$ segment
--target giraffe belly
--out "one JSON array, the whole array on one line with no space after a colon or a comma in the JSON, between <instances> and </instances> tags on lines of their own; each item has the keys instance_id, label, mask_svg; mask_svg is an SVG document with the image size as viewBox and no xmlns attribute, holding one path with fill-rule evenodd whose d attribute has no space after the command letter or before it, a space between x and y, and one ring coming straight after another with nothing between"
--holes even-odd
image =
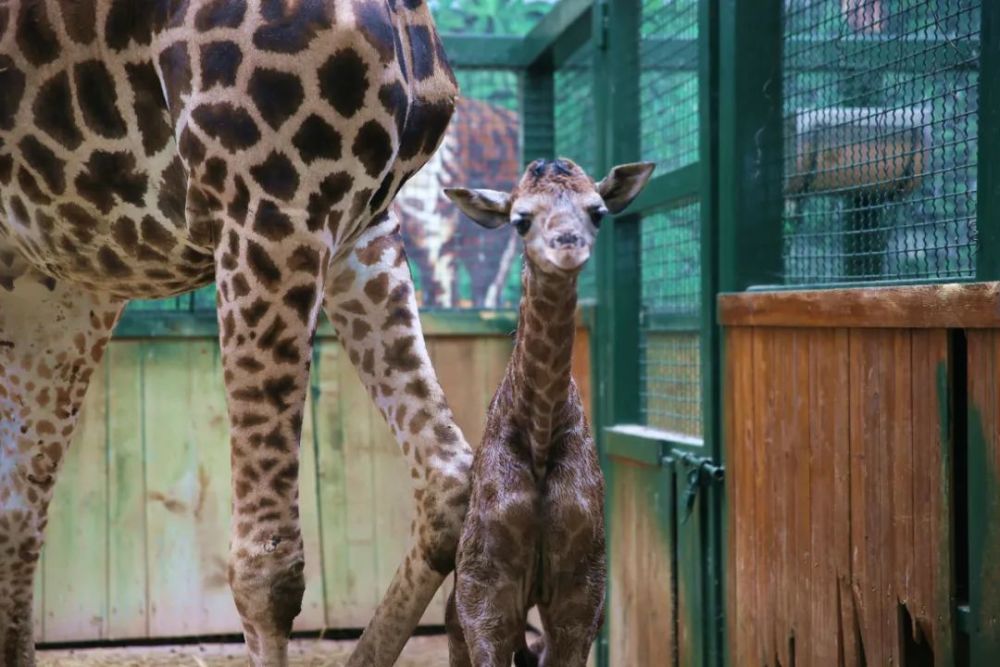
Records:
<instances>
[{"instance_id":1,"label":"giraffe belly","mask_svg":"<svg viewBox=\"0 0 1000 667\"><path fill-rule=\"evenodd\" d=\"M138 54L112 66L95 60L87 48L71 55L61 70L25 67L18 71L24 91L13 122L0 123L0 251L46 276L123 298L157 298L189 291L212 281L214 274L211 229L202 229L202 239L193 233L187 209L188 177L180 158L156 73L147 57ZM99 89L112 70L129 73L131 105L123 105L120 85L117 105L83 112L81 78ZM51 108L69 95L76 107L55 116ZM0 47L0 70L6 57ZM114 88L101 94L116 96ZM75 120L82 115L91 125Z\"/></svg>"},{"instance_id":2,"label":"giraffe belly","mask_svg":"<svg viewBox=\"0 0 1000 667\"><path fill-rule=\"evenodd\" d=\"M55 197L41 194L32 185L29 172L22 165L23 155L16 149L12 155L14 178L10 184L0 187L0 278L4 272L4 256L8 258L8 273L16 272L13 267L29 267L46 276L125 299L160 298L193 290L211 282L214 277L214 262L210 245L196 243L183 216L186 182L178 161L178 182L158 188L147 186L142 197L131 197L132 201L113 198L102 208L81 197ZM120 152L121 162L105 166L113 171L100 176L112 182L116 173L122 176L118 184L122 189L130 187L128 178L140 179L139 162L133 153ZM167 208L176 205L179 215L168 217L155 202L161 198Z\"/></svg>"}]
</instances>

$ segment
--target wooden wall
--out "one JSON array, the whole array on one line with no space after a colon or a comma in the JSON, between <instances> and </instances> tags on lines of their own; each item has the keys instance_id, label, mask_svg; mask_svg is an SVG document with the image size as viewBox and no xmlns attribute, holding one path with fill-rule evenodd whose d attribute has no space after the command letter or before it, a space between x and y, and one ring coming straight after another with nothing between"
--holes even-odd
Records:
<instances>
[{"instance_id":1,"label":"wooden wall","mask_svg":"<svg viewBox=\"0 0 1000 667\"><path fill-rule=\"evenodd\" d=\"M43 642L239 633L239 623L226 582L230 504L227 421L217 342L207 338L114 339L99 373L95 375L77 433L55 492L37 586L36 635ZM306 595L295 629L358 628L365 626L405 549L411 515L409 474L392 438L334 338L320 337L318 341L304 426L301 473L301 512L306 551ZM509 336L429 336L429 350L460 426L474 446L481 436L486 407L504 370L511 349ZM443 597L440 593L423 621L435 625L443 622ZM589 367L581 345L575 362L584 387L589 393Z\"/></svg>"},{"instance_id":2,"label":"wooden wall","mask_svg":"<svg viewBox=\"0 0 1000 667\"><path fill-rule=\"evenodd\" d=\"M909 665L997 665L1000 644L1000 456L1000 283L983 284L733 295L720 298L720 320L725 327L724 393L728 515L727 624L732 664L742 666Z\"/></svg>"},{"instance_id":3,"label":"wooden wall","mask_svg":"<svg viewBox=\"0 0 1000 667\"><path fill-rule=\"evenodd\" d=\"M936 655L938 665L952 652L951 611L948 396L949 339L945 330L731 328L726 335L730 523L730 627L735 665L900 665L905 647L913 638ZM915 627L903 628L907 615Z\"/></svg>"},{"instance_id":4,"label":"wooden wall","mask_svg":"<svg viewBox=\"0 0 1000 667\"><path fill-rule=\"evenodd\" d=\"M636 461L613 458L608 465L607 492L608 501L609 595L606 617L610 665L671 665L676 642L674 616L676 602L672 582L675 577L673 555L674 492L673 471L653 463L643 465Z\"/></svg>"}]
</instances>

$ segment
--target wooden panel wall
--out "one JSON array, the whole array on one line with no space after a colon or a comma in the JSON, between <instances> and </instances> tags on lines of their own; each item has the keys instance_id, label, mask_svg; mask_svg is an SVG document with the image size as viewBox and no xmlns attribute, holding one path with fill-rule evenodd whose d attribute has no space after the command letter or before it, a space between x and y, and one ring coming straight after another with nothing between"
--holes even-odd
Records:
<instances>
[{"instance_id":1,"label":"wooden panel wall","mask_svg":"<svg viewBox=\"0 0 1000 667\"><path fill-rule=\"evenodd\" d=\"M241 630L226 582L230 504L227 420L217 345L212 338L113 340L101 371L96 374L53 501L37 592L37 638L45 642L237 633ZM306 550L306 596L296 630L364 627L405 550L411 517L409 474L391 436L335 339L320 338L317 345L309 404L305 414L300 481L301 512ZM428 339L430 352L457 420L472 444L480 441L487 405L503 373L511 348L509 337L440 336ZM443 594L439 594L423 621L435 624L443 623ZM589 387L589 365L577 355L577 369L585 389Z\"/></svg>"},{"instance_id":2,"label":"wooden panel wall","mask_svg":"<svg viewBox=\"0 0 1000 667\"><path fill-rule=\"evenodd\" d=\"M1000 652L1000 559L995 555L1000 554L1000 330L982 330L967 332L969 378L968 415L969 500L969 592L971 615L968 625L970 637L969 665L994 664Z\"/></svg>"},{"instance_id":3,"label":"wooden panel wall","mask_svg":"<svg viewBox=\"0 0 1000 667\"><path fill-rule=\"evenodd\" d=\"M759 328L735 326L726 331L725 399L729 518L728 619L733 664L743 666L903 665L922 655L934 654L934 665L950 664L952 649L952 564L950 560L950 508L949 339L947 330Z\"/></svg>"},{"instance_id":4,"label":"wooden panel wall","mask_svg":"<svg viewBox=\"0 0 1000 667\"><path fill-rule=\"evenodd\" d=\"M672 665L676 639L674 626L673 555L674 488L672 467L648 466L627 459L611 458L607 480L609 565L609 600L607 614L610 665Z\"/></svg>"}]
</instances>

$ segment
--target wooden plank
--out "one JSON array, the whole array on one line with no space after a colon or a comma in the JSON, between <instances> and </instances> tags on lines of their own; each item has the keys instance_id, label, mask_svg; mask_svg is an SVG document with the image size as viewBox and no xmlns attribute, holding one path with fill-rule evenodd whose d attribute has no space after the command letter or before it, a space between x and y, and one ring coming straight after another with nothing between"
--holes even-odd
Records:
<instances>
[{"instance_id":1,"label":"wooden plank","mask_svg":"<svg viewBox=\"0 0 1000 667\"><path fill-rule=\"evenodd\" d=\"M837 500L835 489L835 453L838 446L836 428L837 420L845 417L838 414L837 407L846 404L839 392L846 392L846 387L841 386L837 365L835 332L827 330L810 331L808 346L808 402L810 454L809 458L810 494L809 565L811 574L808 588L810 633L796 646L802 650L802 665L836 664L840 653L840 620L837 613L837 586L836 543L838 530L831 507Z\"/></svg>"},{"instance_id":2,"label":"wooden plank","mask_svg":"<svg viewBox=\"0 0 1000 667\"><path fill-rule=\"evenodd\" d=\"M317 455L318 443L314 424L315 418L319 371L314 364L310 377L310 388L307 394L300 447L299 495L300 522L302 531L305 559L304 575L306 584L301 613L295 620L294 631L319 630L326 628L326 605L323 578L321 532L318 490ZM317 345L338 345L332 341L320 341ZM313 356L314 361L318 356L318 350Z\"/></svg>"},{"instance_id":3,"label":"wooden plank","mask_svg":"<svg viewBox=\"0 0 1000 667\"><path fill-rule=\"evenodd\" d=\"M731 643L733 664L743 665L752 663L756 640L755 623L758 618L754 588L757 521L753 491L754 458L756 454L753 426L753 407L754 403L753 330L746 328L734 328L727 331L725 345L724 419L728 468L731 472L727 498L728 538L729 548L727 567L727 629Z\"/></svg>"},{"instance_id":4,"label":"wooden plank","mask_svg":"<svg viewBox=\"0 0 1000 667\"><path fill-rule=\"evenodd\" d=\"M190 444L182 473L173 480L162 480L171 485L161 493L180 501L187 509L171 513L165 504L149 508L163 516L165 530L172 531L178 522L191 531L192 543L178 545L182 551L178 556L184 559L189 583L177 581L174 587L188 586L182 595L192 596L192 589L197 592L197 606L181 598L178 602L177 613L185 613L189 622L195 623L199 634L240 633L242 629L228 583L229 536L231 521L231 483L230 431L220 351L216 340L188 340L188 393L173 397L172 404L178 409L171 418L188 423L186 436ZM162 442L166 455L175 443ZM146 426L158 429L161 422L156 420Z\"/></svg>"},{"instance_id":5,"label":"wooden plank","mask_svg":"<svg viewBox=\"0 0 1000 667\"><path fill-rule=\"evenodd\" d=\"M915 535L923 537L914 543L912 571L914 586L911 592L912 605L911 611L921 632L928 641L932 639L932 628L936 624L933 599L934 565L936 557L930 536L934 535L933 502L937 490L933 488L935 475L934 470L937 454L937 408L935 404L935 393L928 389L934 385L934 373L931 336L934 332L929 330L912 332L912 357L913 361L911 397L914 417L917 421L913 430L912 461L914 478L913 483L913 528ZM973 339L978 338L979 332L970 332L970 352L974 346ZM970 374L970 393L974 391L975 374Z\"/></svg>"},{"instance_id":6,"label":"wooden plank","mask_svg":"<svg viewBox=\"0 0 1000 667\"><path fill-rule=\"evenodd\" d=\"M346 355L338 357L340 378L339 410L337 414L343 436L344 495L341 510L346 514L346 540L342 552L347 564L347 585L338 601L338 595L328 596L328 618L338 614L343 620L331 620L336 627L364 626L381 592L377 578L375 526L374 469L374 440L372 432L373 421L377 416L369 396Z\"/></svg>"},{"instance_id":7,"label":"wooden plank","mask_svg":"<svg viewBox=\"0 0 1000 667\"><path fill-rule=\"evenodd\" d=\"M64 459L62 475L50 506L46 553L44 564L44 640L48 642L103 639L107 634L107 469L106 462L107 440L107 366L105 361L93 375L70 448Z\"/></svg>"},{"instance_id":8,"label":"wooden plank","mask_svg":"<svg viewBox=\"0 0 1000 667\"><path fill-rule=\"evenodd\" d=\"M314 370L317 376L316 411L314 426L317 445L317 489L319 518L321 530L322 562L326 609L326 620L329 627L361 627L367 620L360 612L357 605L345 605L349 594L350 564L347 558L348 515L346 509L347 482L345 466L346 447L341 421L342 413L341 398L341 371L353 373L345 358L345 369L341 368L342 351L338 343L325 341L320 345Z\"/></svg>"},{"instance_id":9,"label":"wooden plank","mask_svg":"<svg viewBox=\"0 0 1000 667\"><path fill-rule=\"evenodd\" d=\"M107 512L109 528L107 561L108 577L108 637L114 639L148 637L146 583L146 492L144 471L143 402L144 381L141 343L134 341L114 341L109 346L106 355L110 376L108 399L108 503Z\"/></svg>"},{"instance_id":10,"label":"wooden plank","mask_svg":"<svg viewBox=\"0 0 1000 667\"><path fill-rule=\"evenodd\" d=\"M817 290L754 292L720 295L718 301L720 324L731 326L794 327L909 328L1000 328L1000 282L982 283Z\"/></svg>"},{"instance_id":11,"label":"wooden plank","mask_svg":"<svg viewBox=\"0 0 1000 667\"><path fill-rule=\"evenodd\" d=\"M852 630L860 635L863 664L882 664L872 658L872 634L870 630L872 610L866 588L869 584L868 555L870 551L869 534L867 523L869 499L867 485L867 445L871 435L865 428L871 429L871 410L866 399L867 383L873 361L870 342L862 331L850 331L850 338L850 458L850 506L852 510L850 525L852 552L851 572L852 576L850 589L856 606L856 614L852 621Z\"/></svg>"},{"instance_id":12,"label":"wooden plank","mask_svg":"<svg viewBox=\"0 0 1000 667\"><path fill-rule=\"evenodd\" d=\"M788 582L793 592L792 623L790 629L794 643L790 649L790 664L809 665L810 661L806 656L811 652L813 639L810 610L810 605L813 588L814 570L811 560L811 455L812 442L809 416L810 344L810 331L795 331L793 335L791 383L787 387L793 398L792 417L791 464L789 468L793 476L789 482L794 512L794 522L791 527L794 532L794 549L791 555L793 563L790 572L795 577Z\"/></svg>"},{"instance_id":13,"label":"wooden plank","mask_svg":"<svg viewBox=\"0 0 1000 667\"><path fill-rule=\"evenodd\" d=\"M668 469L615 461L608 476L609 548L609 581L608 630L610 665L672 665L675 640L673 633L674 598L671 588L673 549L670 524L674 517L672 472Z\"/></svg>"},{"instance_id":14,"label":"wooden plank","mask_svg":"<svg viewBox=\"0 0 1000 667\"><path fill-rule=\"evenodd\" d=\"M202 598L192 602L191 591L199 589L202 583L197 559L192 552L200 548L196 523L191 519L192 499L196 494L197 462L194 426L189 417L190 398L194 393L192 347L190 341L155 341L144 344L145 389L144 394L144 418L146 494L147 558L149 609L149 633L152 638L199 634L203 617Z\"/></svg>"},{"instance_id":15,"label":"wooden plank","mask_svg":"<svg viewBox=\"0 0 1000 667\"><path fill-rule=\"evenodd\" d=\"M878 550L877 565L877 581L879 597L879 614L875 620L879 624L885 660L892 665L901 665L898 623L899 617L897 606L898 593L895 589L895 549L893 524L898 512L893 499L894 461L893 429L896 422L904 417L895 411L894 380L904 372L908 374L908 361L904 370L895 365L894 343L898 332L889 330L877 331L877 341L879 352L879 371L878 386L879 408L877 460L877 478L872 480L877 493L878 503L875 511Z\"/></svg>"},{"instance_id":16,"label":"wooden plank","mask_svg":"<svg viewBox=\"0 0 1000 667\"><path fill-rule=\"evenodd\" d=\"M769 418L775 422L775 459L770 463L772 488L771 493L775 494L773 537L775 581L775 657L783 665L792 665L789 642L793 621L791 603L791 595L795 584L794 575L790 570L792 562L793 500L794 476L793 447L796 434L792 432L794 373L791 356L792 348L792 332L785 329L777 329L770 332L772 361L775 371L772 388L776 408Z\"/></svg>"},{"instance_id":17,"label":"wooden plank","mask_svg":"<svg viewBox=\"0 0 1000 667\"><path fill-rule=\"evenodd\" d=\"M911 332L907 330L893 331L891 352L894 372L889 376L891 410L887 421L889 429L889 453L891 468L889 476L892 513L890 517L893 551L891 560L885 554L885 582L889 584L893 593L890 601L909 609L911 599L912 569L914 557L913 508L913 485L914 477L912 460L914 415L912 411L912 343ZM891 612L887 632L896 632L900 637L904 629L897 627L900 615ZM893 642L895 652L899 650L898 642Z\"/></svg>"},{"instance_id":18,"label":"wooden plank","mask_svg":"<svg viewBox=\"0 0 1000 667\"><path fill-rule=\"evenodd\" d=\"M759 537L755 559L757 570L757 594L759 619L757 654L755 661L760 664L768 664L775 659L777 647L775 632L775 604L776 568L772 565L775 555L773 527L775 513L772 476L769 464L770 454L774 451L775 437L772 416L776 414L776 406L773 375L774 356L773 343L764 331L754 330L754 345L754 433L759 434L756 443L757 454L755 458L754 491L758 515Z\"/></svg>"},{"instance_id":19,"label":"wooden plank","mask_svg":"<svg viewBox=\"0 0 1000 667\"><path fill-rule=\"evenodd\" d=\"M578 387L588 421L592 422L593 409L592 402L591 373L592 369L590 357L591 343L589 330L584 327L577 327L574 339L572 363L572 374Z\"/></svg>"},{"instance_id":20,"label":"wooden plank","mask_svg":"<svg viewBox=\"0 0 1000 667\"><path fill-rule=\"evenodd\" d=\"M485 412L482 406L484 381L476 379L475 373L477 354L477 339L440 337L430 340L429 347L434 367L441 385L458 425L468 440L475 442L480 441L482 430L482 416Z\"/></svg>"},{"instance_id":21,"label":"wooden plank","mask_svg":"<svg viewBox=\"0 0 1000 667\"><path fill-rule=\"evenodd\" d=\"M954 602L955 598L954 565L952 561L953 539L952 440L952 401L953 395L949 332L944 330L930 331L928 354L914 358L927 365L926 373L931 380L933 403L927 413L930 418L927 428L930 445L929 450L933 464L927 467L931 471L928 497L931 504L931 538L927 542L931 549L933 590L932 644L936 665L951 667L954 663ZM980 664L974 657L970 664Z\"/></svg>"},{"instance_id":22,"label":"wooden plank","mask_svg":"<svg viewBox=\"0 0 1000 667\"><path fill-rule=\"evenodd\" d=\"M833 482L832 521L834 529L834 540L833 561L836 580L836 596L839 619L839 638L845 667L857 667L862 664L859 645L856 640L856 633L858 614L853 588L851 514L852 462L851 439L851 338L848 330L838 329L833 332L834 356L825 362L821 372L829 372L832 384L829 393L829 406L830 414L827 428L832 435L834 478ZM828 396L821 393L820 400L824 401Z\"/></svg>"}]
</instances>

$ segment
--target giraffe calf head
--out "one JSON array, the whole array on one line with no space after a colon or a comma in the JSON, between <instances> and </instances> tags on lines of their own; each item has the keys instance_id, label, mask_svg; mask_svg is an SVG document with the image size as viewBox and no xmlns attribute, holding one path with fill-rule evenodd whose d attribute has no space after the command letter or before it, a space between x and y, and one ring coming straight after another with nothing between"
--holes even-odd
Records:
<instances>
[{"instance_id":1,"label":"giraffe calf head","mask_svg":"<svg viewBox=\"0 0 1000 667\"><path fill-rule=\"evenodd\" d=\"M602 219L609 213L616 214L624 210L638 195L649 180L655 165L649 162L634 163L615 166L601 182L593 181L583 169L569 159L561 158L554 160L535 160L529 165L512 193L483 189L447 188L443 191L465 214L484 227L497 228L510 223L524 239L526 259L539 270L551 274L576 274L589 258Z\"/></svg>"}]
</instances>

